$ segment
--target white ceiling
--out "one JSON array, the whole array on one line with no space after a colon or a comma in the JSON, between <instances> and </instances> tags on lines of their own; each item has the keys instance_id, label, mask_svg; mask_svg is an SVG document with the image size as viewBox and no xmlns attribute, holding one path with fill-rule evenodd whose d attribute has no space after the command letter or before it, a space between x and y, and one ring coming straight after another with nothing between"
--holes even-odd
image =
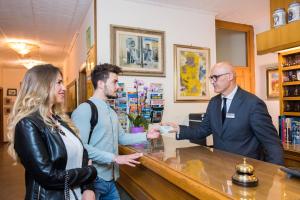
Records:
<instances>
[{"instance_id":1,"label":"white ceiling","mask_svg":"<svg viewBox=\"0 0 300 200\"><path fill-rule=\"evenodd\" d=\"M72 39L79 29L84 18L92 1L93 0L0 0L0 66L16 66L16 60L22 58L16 53L7 47L4 41L9 38L30 40L39 44L41 48L37 51L33 52L26 57L41 60L61 66L63 65L63 61L68 53ZM269 20L269 0L178 0L131 0L136 1L157 4L161 4L178 7L192 8L215 13L217 19L253 25L257 25L263 21Z\"/></svg>"},{"instance_id":2,"label":"white ceiling","mask_svg":"<svg viewBox=\"0 0 300 200\"><path fill-rule=\"evenodd\" d=\"M37 51L33 52L25 57L34 59L41 60L61 66L68 52L72 38L79 29L82 22L87 12L92 0L0 0L0 66L15 66L17 60L21 58L18 54L9 48L5 43L6 39L24 39L38 43L40 47Z\"/></svg>"},{"instance_id":3,"label":"white ceiling","mask_svg":"<svg viewBox=\"0 0 300 200\"><path fill-rule=\"evenodd\" d=\"M184 7L194 9L199 9L205 11L211 12L216 14L216 18L222 20L252 25L256 24L260 24L262 20L269 20L270 12L269 13L270 5L270 0L130 0L132 1L149 2L153 3L164 4L179 7Z\"/></svg>"}]
</instances>

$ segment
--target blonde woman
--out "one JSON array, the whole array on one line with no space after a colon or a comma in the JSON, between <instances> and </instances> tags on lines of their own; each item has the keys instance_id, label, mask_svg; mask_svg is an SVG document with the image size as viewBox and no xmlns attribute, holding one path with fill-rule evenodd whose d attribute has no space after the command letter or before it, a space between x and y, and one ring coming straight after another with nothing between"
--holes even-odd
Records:
<instances>
[{"instance_id":1,"label":"blonde woman","mask_svg":"<svg viewBox=\"0 0 300 200\"><path fill-rule=\"evenodd\" d=\"M21 162L25 169L26 189L25 200L38 199L52 200L75 199L95 199L93 188L93 181L97 174L96 169L88 161L88 155L77 135L75 127L67 116L63 111L63 107L65 91L62 78L62 74L58 68L49 64L32 67L25 75L20 91L13 108L9 122L9 131L8 135L10 140L9 153L16 160Z\"/></svg>"}]
</instances>

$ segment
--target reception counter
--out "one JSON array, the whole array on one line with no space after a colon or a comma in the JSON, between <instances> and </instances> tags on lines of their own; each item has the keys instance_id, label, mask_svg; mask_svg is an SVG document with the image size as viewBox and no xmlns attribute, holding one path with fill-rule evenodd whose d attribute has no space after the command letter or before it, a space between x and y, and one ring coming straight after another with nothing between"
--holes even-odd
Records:
<instances>
[{"instance_id":1,"label":"reception counter","mask_svg":"<svg viewBox=\"0 0 300 200\"><path fill-rule=\"evenodd\" d=\"M248 158L247 162L255 167L255 174L259 180L258 187L248 188L235 185L231 182L231 177L235 172L235 166L243 162L243 157L241 156L198 145L192 144L187 141L177 141L173 138L163 136L162 138L143 145L125 146L119 146L120 154L128 154L136 152L143 152L144 156L140 160L142 163L134 168L126 166L120 166L120 172L121 176L118 182L134 199L165 199L169 200L180 199L202 199L206 200L215 199L255 199L259 200L268 199L274 200L279 199L300 200L300 179L292 178L288 178L285 173L280 170L280 166Z\"/></svg>"},{"instance_id":2,"label":"reception counter","mask_svg":"<svg viewBox=\"0 0 300 200\"><path fill-rule=\"evenodd\" d=\"M283 145L284 149L284 153L285 165L289 167L296 167L300 168L300 144L288 144L284 143Z\"/></svg>"}]
</instances>

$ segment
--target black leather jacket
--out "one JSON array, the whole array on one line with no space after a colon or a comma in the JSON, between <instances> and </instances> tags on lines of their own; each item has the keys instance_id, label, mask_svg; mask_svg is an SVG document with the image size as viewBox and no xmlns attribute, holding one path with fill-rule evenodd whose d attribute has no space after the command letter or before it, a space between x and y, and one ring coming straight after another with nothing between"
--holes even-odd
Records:
<instances>
[{"instance_id":1,"label":"black leather jacket","mask_svg":"<svg viewBox=\"0 0 300 200\"><path fill-rule=\"evenodd\" d=\"M93 190L93 181L96 177L97 173L95 167L91 166L87 166L88 160L88 155L86 150L84 148L83 163L82 168L78 168L66 170L67 158L67 152L63 141L58 130L51 130L51 128L45 124L39 114L35 113L20 120L17 124L15 130L15 140L14 147L25 169L26 193L26 200L65 200L64 194L65 178L67 173L69 176L69 187L81 186L82 190L90 189ZM58 118L61 124L67 128L72 132L72 130L62 121Z\"/></svg>"}]
</instances>

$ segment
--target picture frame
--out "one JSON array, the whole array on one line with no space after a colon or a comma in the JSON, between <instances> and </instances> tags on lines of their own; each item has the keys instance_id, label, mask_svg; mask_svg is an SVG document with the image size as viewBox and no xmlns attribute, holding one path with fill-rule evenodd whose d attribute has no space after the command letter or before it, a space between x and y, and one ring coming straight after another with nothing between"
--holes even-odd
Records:
<instances>
[{"instance_id":1,"label":"picture frame","mask_svg":"<svg viewBox=\"0 0 300 200\"><path fill-rule=\"evenodd\" d=\"M13 88L8 88L7 91L7 96L17 96L17 89Z\"/></svg>"},{"instance_id":2,"label":"picture frame","mask_svg":"<svg viewBox=\"0 0 300 200\"><path fill-rule=\"evenodd\" d=\"M67 93L66 98L66 112L71 112L76 109L77 105L77 81L75 80L73 81L67 86L66 95Z\"/></svg>"},{"instance_id":3,"label":"picture frame","mask_svg":"<svg viewBox=\"0 0 300 200\"><path fill-rule=\"evenodd\" d=\"M174 57L175 73L174 102L184 102L207 101L210 99L209 88L210 51L210 49L205 47L188 46L186 45L174 44Z\"/></svg>"},{"instance_id":4,"label":"picture frame","mask_svg":"<svg viewBox=\"0 0 300 200\"><path fill-rule=\"evenodd\" d=\"M266 80L267 94L267 98L279 98L280 89L279 86L279 72L278 68L270 68L266 69Z\"/></svg>"},{"instance_id":5,"label":"picture frame","mask_svg":"<svg viewBox=\"0 0 300 200\"><path fill-rule=\"evenodd\" d=\"M4 105L11 105L12 103L12 99L9 97L4 97Z\"/></svg>"},{"instance_id":6,"label":"picture frame","mask_svg":"<svg viewBox=\"0 0 300 200\"><path fill-rule=\"evenodd\" d=\"M4 107L4 113L5 115L9 115L11 113L11 109L13 108L9 107Z\"/></svg>"},{"instance_id":7,"label":"picture frame","mask_svg":"<svg viewBox=\"0 0 300 200\"><path fill-rule=\"evenodd\" d=\"M112 63L122 68L123 73L120 75L148 76L165 77L165 48L164 44L165 40L165 32L163 31L121 26L111 25L111 63Z\"/></svg>"}]
</instances>

